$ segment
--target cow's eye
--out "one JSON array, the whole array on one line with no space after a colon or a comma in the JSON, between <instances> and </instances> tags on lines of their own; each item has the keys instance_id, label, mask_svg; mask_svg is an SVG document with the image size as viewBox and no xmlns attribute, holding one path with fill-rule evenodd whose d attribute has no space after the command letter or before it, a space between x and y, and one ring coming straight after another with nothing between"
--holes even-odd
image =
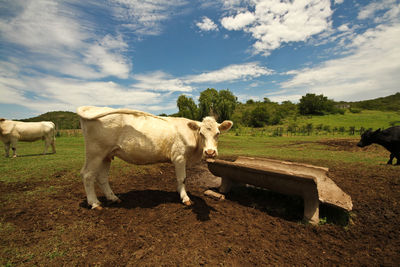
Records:
<instances>
[{"instance_id":1,"label":"cow's eye","mask_svg":"<svg viewBox=\"0 0 400 267\"><path fill-rule=\"evenodd\" d=\"M220 133L219 132L215 134L214 138L217 139L219 137Z\"/></svg>"}]
</instances>

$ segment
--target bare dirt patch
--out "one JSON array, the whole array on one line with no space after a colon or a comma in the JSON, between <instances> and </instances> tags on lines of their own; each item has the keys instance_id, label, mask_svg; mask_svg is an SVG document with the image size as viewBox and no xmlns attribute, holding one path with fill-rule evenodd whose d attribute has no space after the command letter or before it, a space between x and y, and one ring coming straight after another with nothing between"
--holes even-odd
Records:
<instances>
[{"instance_id":1,"label":"bare dirt patch","mask_svg":"<svg viewBox=\"0 0 400 267\"><path fill-rule=\"evenodd\" d=\"M111 186L124 202L116 205L106 205L101 212L88 209L81 179L70 172L59 172L49 181L41 183L0 183L0 221L1 225L0 240L0 263L21 266L43 265L50 266L85 266L90 265L111 266L164 265L193 266L204 265L208 266L323 265L374 265L397 266L400 261L400 167L383 165L371 167L343 164L331 167L330 177L353 198L354 209L350 216L350 222L345 226L336 223L314 226L301 223L302 209L302 199L240 186L231 192L223 202L203 196L204 189L217 181L205 174L205 167L189 171L188 190L195 204L190 208L184 208L175 190L176 185L173 165L163 164L148 169L145 173L132 169L131 173L119 175L118 170L112 170ZM4 199L10 191L15 192L15 199ZM333 215L326 207L328 217ZM346 146L339 142L331 145Z\"/></svg>"}]
</instances>

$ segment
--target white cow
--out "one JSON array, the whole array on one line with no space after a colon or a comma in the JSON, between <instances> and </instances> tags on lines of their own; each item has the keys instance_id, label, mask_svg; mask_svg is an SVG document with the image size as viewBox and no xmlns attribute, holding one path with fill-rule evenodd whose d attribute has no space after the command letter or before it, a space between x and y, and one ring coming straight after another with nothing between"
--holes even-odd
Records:
<instances>
[{"instance_id":1,"label":"white cow","mask_svg":"<svg viewBox=\"0 0 400 267\"><path fill-rule=\"evenodd\" d=\"M95 193L94 183L96 182L104 193L107 199L113 202L121 202L111 189L108 180L108 174L112 158L116 156L127 162L135 164L145 164L161 162L170 162L174 163L177 180L177 189L182 201L186 205L192 204L185 190L186 167L198 162L203 158L212 158L217 156L217 142L220 132L228 131L234 124L230 121L225 121L219 124L211 117L204 118L202 122L181 118L155 116L151 114L139 111L126 109L115 109L104 107L92 107L84 106L77 109L80 119L86 147L86 160L81 172L87 197L88 204L94 209L102 209Z\"/></svg>"},{"instance_id":2,"label":"white cow","mask_svg":"<svg viewBox=\"0 0 400 267\"><path fill-rule=\"evenodd\" d=\"M45 141L45 146L44 153L45 155L50 144L52 147L53 153L56 153L55 146L55 124L49 121L35 122L24 122L8 120L0 118L0 139L5 145L5 156L9 158L9 151L11 146L13 153L13 157L17 157L16 150L17 141L25 141L32 142L41 139Z\"/></svg>"}]
</instances>

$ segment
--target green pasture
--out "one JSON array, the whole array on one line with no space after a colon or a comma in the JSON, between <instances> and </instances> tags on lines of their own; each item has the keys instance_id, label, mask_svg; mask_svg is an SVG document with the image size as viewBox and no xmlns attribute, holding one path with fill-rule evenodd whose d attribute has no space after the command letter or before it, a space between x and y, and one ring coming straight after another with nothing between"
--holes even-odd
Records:
<instances>
[{"instance_id":1,"label":"green pasture","mask_svg":"<svg viewBox=\"0 0 400 267\"><path fill-rule=\"evenodd\" d=\"M333 114L321 116L301 116L295 117L290 119L289 122L293 122L299 125L311 123L315 126L320 125L320 124L330 126L331 128L338 127L336 128L344 127L347 129L350 127L354 127L359 130L362 126L366 129L370 128L374 129L383 128L381 129L387 128L393 125L393 124L400 125L400 112L387 111L363 110L359 113L352 113L348 111L343 114Z\"/></svg>"},{"instance_id":2,"label":"green pasture","mask_svg":"<svg viewBox=\"0 0 400 267\"><path fill-rule=\"evenodd\" d=\"M219 152L222 157L234 157L238 155L242 155L258 157L264 157L292 161L296 161L329 167L336 164L349 163L356 163L364 165L377 165L387 162L389 154L384 148L374 145L372 151L365 151L355 146L360 138L355 136L318 136L314 135L308 136L289 136L281 137L251 136L237 136L233 134L229 134L222 137L219 143ZM335 141L347 144L345 148L327 144Z\"/></svg>"},{"instance_id":3,"label":"green pasture","mask_svg":"<svg viewBox=\"0 0 400 267\"><path fill-rule=\"evenodd\" d=\"M354 136L319 136L315 135L307 136L295 136L273 137L258 135L254 136L250 135L237 135L233 132L221 136L219 143L219 153L220 157L233 157L241 155L275 158L276 159L296 161L327 165L331 164L354 163L373 165L385 163L388 159L388 152L376 145L372 151L368 150L364 151L354 146L360 137ZM17 152L19 157L15 158L5 158L3 154L0 158L0 182L8 182L41 181L49 179L59 172L71 172L75 177L79 177L79 173L84 161L84 140L82 136L66 136L57 138L56 143L57 154L52 154L42 155L44 144L40 141L31 143L19 142ZM345 149L331 147L325 143L333 140L345 140L351 148ZM131 168L143 168L141 167L135 167L117 159L112 165L116 168L128 169Z\"/></svg>"}]
</instances>

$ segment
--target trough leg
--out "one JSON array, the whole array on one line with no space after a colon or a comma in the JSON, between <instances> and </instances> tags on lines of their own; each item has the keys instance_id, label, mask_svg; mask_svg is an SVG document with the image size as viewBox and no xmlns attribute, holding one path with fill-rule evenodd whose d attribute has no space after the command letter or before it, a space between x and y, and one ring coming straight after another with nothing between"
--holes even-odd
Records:
<instances>
[{"instance_id":1,"label":"trough leg","mask_svg":"<svg viewBox=\"0 0 400 267\"><path fill-rule=\"evenodd\" d=\"M308 195L304 196L304 220L314 225L317 225L319 222L319 200L317 195L316 197L313 193L312 195Z\"/></svg>"},{"instance_id":2,"label":"trough leg","mask_svg":"<svg viewBox=\"0 0 400 267\"><path fill-rule=\"evenodd\" d=\"M221 177L221 186L219 187L219 191L224 194L228 193L230 190L232 185L232 181L229 178L225 177Z\"/></svg>"}]
</instances>

